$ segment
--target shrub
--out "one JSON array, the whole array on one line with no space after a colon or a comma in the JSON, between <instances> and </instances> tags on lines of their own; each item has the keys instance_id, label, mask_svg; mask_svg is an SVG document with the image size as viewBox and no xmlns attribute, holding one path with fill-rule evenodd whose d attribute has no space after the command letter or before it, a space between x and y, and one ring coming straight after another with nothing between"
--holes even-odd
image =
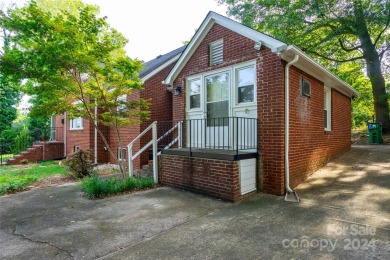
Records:
<instances>
[{"instance_id":1,"label":"shrub","mask_svg":"<svg viewBox=\"0 0 390 260\"><path fill-rule=\"evenodd\" d=\"M92 155L92 151L90 149L85 151L81 150L77 152L72 154L69 158L64 161L64 163L69 169L74 176L74 177L78 178L82 178L87 177L92 175L93 171L93 165L91 160L90 159Z\"/></svg>"},{"instance_id":2,"label":"shrub","mask_svg":"<svg viewBox=\"0 0 390 260\"><path fill-rule=\"evenodd\" d=\"M87 178L83 180L81 184L81 188L84 192L87 197L91 199L99 198L103 198L111 195L123 192L130 191L138 189L143 189L154 186L154 182L152 178L145 178L147 179L139 178L130 178L126 179L118 178L113 178L101 179L96 174L91 177Z\"/></svg>"}]
</instances>

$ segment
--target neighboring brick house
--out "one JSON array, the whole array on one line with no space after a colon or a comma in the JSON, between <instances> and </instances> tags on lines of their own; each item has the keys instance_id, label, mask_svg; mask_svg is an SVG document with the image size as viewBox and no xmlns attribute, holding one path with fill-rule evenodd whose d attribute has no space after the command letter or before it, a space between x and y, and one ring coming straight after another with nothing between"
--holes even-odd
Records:
<instances>
[{"instance_id":1,"label":"neighboring brick house","mask_svg":"<svg viewBox=\"0 0 390 260\"><path fill-rule=\"evenodd\" d=\"M138 125L134 125L127 127L123 127L119 129L124 147L136 137L153 121L168 121L172 120L172 95L162 83L165 78L179 57L185 46L179 48L145 63L145 69L140 72L139 76L143 82L144 91L134 91L131 95L126 97L128 101L143 98L151 101L150 112L151 110L150 121ZM56 116L56 118L54 126L60 127L64 127L65 157L66 157L80 149L85 150L90 149L93 151L95 163L103 164L104 163L116 163L114 159L109 154L102 140L95 130L93 122L82 118L70 119L65 119L67 114ZM98 126L102 131L114 152L119 157L118 142L114 128L103 126L99 124ZM145 152L133 162L135 169L139 169L143 165L148 164L148 153ZM148 141L146 136L134 145L134 150L139 150L141 145L145 145ZM124 152L124 158L127 164L127 152ZM101 112L98 108L97 113Z\"/></svg>"},{"instance_id":2,"label":"neighboring brick house","mask_svg":"<svg viewBox=\"0 0 390 260\"><path fill-rule=\"evenodd\" d=\"M160 148L169 143L174 145L168 149L163 149L159 161L159 181L163 184L198 191L236 202L258 190L277 195L291 193L293 188L303 181L313 172L350 149L351 119L351 99L358 94L354 89L327 70L295 46L289 45L211 11L202 23L189 44L146 63L146 69L139 74L144 82L144 91L135 93L127 99L152 98L151 120L140 125L120 129L126 145L154 121L158 121L159 129L158 135L169 139ZM69 129L80 125L80 121L65 121L66 156L78 149L94 149L97 163L112 162L101 141L95 135L92 124L80 118L83 128L76 130ZM149 160L147 152L133 162L134 168L139 168ZM105 132L112 147L116 148L115 136L112 129L106 127ZM146 135L133 148L137 150L150 141L151 135ZM162 130L163 121L169 121L166 130ZM175 126L170 132L166 131Z\"/></svg>"}]
</instances>

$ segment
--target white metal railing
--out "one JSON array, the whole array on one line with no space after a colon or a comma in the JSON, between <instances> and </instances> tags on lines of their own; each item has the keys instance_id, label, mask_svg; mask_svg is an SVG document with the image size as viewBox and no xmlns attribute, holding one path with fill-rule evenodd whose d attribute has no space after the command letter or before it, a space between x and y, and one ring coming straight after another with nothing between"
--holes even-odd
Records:
<instances>
[{"instance_id":1,"label":"white metal railing","mask_svg":"<svg viewBox=\"0 0 390 260\"><path fill-rule=\"evenodd\" d=\"M177 142L180 149L182 146L182 121L180 121L174 126L160 137L157 140L157 120L149 126L130 143L128 145L128 155L129 159L128 163L129 169L129 176L133 176L133 160L136 158L149 147L153 144L153 172L154 182L158 184L158 164L157 155L161 155L161 152L158 152L157 146L158 142L162 140L176 129L178 130L178 136L162 149L168 149ZM150 141L137 152L133 155L132 150L133 144L137 141L151 129L152 129L152 140Z\"/></svg>"},{"instance_id":2,"label":"white metal railing","mask_svg":"<svg viewBox=\"0 0 390 260\"><path fill-rule=\"evenodd\" d=\"M182 148L182 125L183 121L180 121L169 130L160 137L157 141L158 142L159 142L164 138L174 131L176 129L178 129L178 133L177 137L164 147L163 149L167 149L171 147L177 142L178 144L178 148ZM161 150L158 154L159 155L161 154Z\"/></svg>"},{"instance_id":3,"label":"white metal railing","mask_svg":"<svg viewBox=\"0 0 390 260\"><path fill-rule=\"evenodd\" d=\"M158 184L158 171L157 150L157 121L155 121L140 134L130 143L128 145L128 153L129 161L128 159L129 172L129 176L133 176L133 160L149 147L153 144L153 174L154 182ZM152 140L149 142L143 147L133 156L132 153L133 144L149 131L150 130L152 130Z\"/></svg>"}]
</instances>

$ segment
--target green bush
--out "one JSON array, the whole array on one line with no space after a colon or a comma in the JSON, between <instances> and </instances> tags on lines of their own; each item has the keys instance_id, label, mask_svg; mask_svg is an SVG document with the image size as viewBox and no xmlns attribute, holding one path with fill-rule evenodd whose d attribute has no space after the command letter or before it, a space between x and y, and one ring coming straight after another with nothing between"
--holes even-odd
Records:
<instances>
[{"instance_id":1,"label":"green bush","mask_svg":"<svg viewBox=\"0 0 390 260\"><path fill-rule=\"evenodd\" d=\"M72 154L69 158L64 161L64 163L69 169L75 178L82 178L90 176L93 174L93 165L91 160L90 159L92 155L92 151L90 149L85 151L81 150L77 152Z\"/></svg>"},{"instance_id":2,"label":"green bush","mask_svg":"<svg viewBox=\"0 0 390 260\"><path fill-rule=\"evenodd\" d=\"M126 179L116 178L110 178L104 179L100 178L96 175L91 176L93 177L85 178L81 184L81 188L84 192L87 197L91 199L99 198L103 198L111 195L127 191L146 188L151 187L155 184L152 178L130 178Z\"/></svg>"}]
</instances>

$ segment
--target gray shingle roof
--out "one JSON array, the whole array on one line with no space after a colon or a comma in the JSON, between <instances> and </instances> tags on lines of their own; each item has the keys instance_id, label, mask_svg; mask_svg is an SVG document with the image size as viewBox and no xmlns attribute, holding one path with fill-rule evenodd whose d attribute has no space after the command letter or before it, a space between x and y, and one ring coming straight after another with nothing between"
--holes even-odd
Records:
<instances>
[{"instance_id":1,"label":"gray shingle roof","mask_svg":"<svg viewBox=\"0 0 390 260\"><path fill-rule=\"evenodd\" d=\"M144 62L145 69L144 69L139 73L139 77L142 78L146 76L153 71L176 56L177 55L183 52L187 45L185 45L181 47L163 55L160 55L156 57L156 58L145 63Z\"/></svg>"}]
</instances>

